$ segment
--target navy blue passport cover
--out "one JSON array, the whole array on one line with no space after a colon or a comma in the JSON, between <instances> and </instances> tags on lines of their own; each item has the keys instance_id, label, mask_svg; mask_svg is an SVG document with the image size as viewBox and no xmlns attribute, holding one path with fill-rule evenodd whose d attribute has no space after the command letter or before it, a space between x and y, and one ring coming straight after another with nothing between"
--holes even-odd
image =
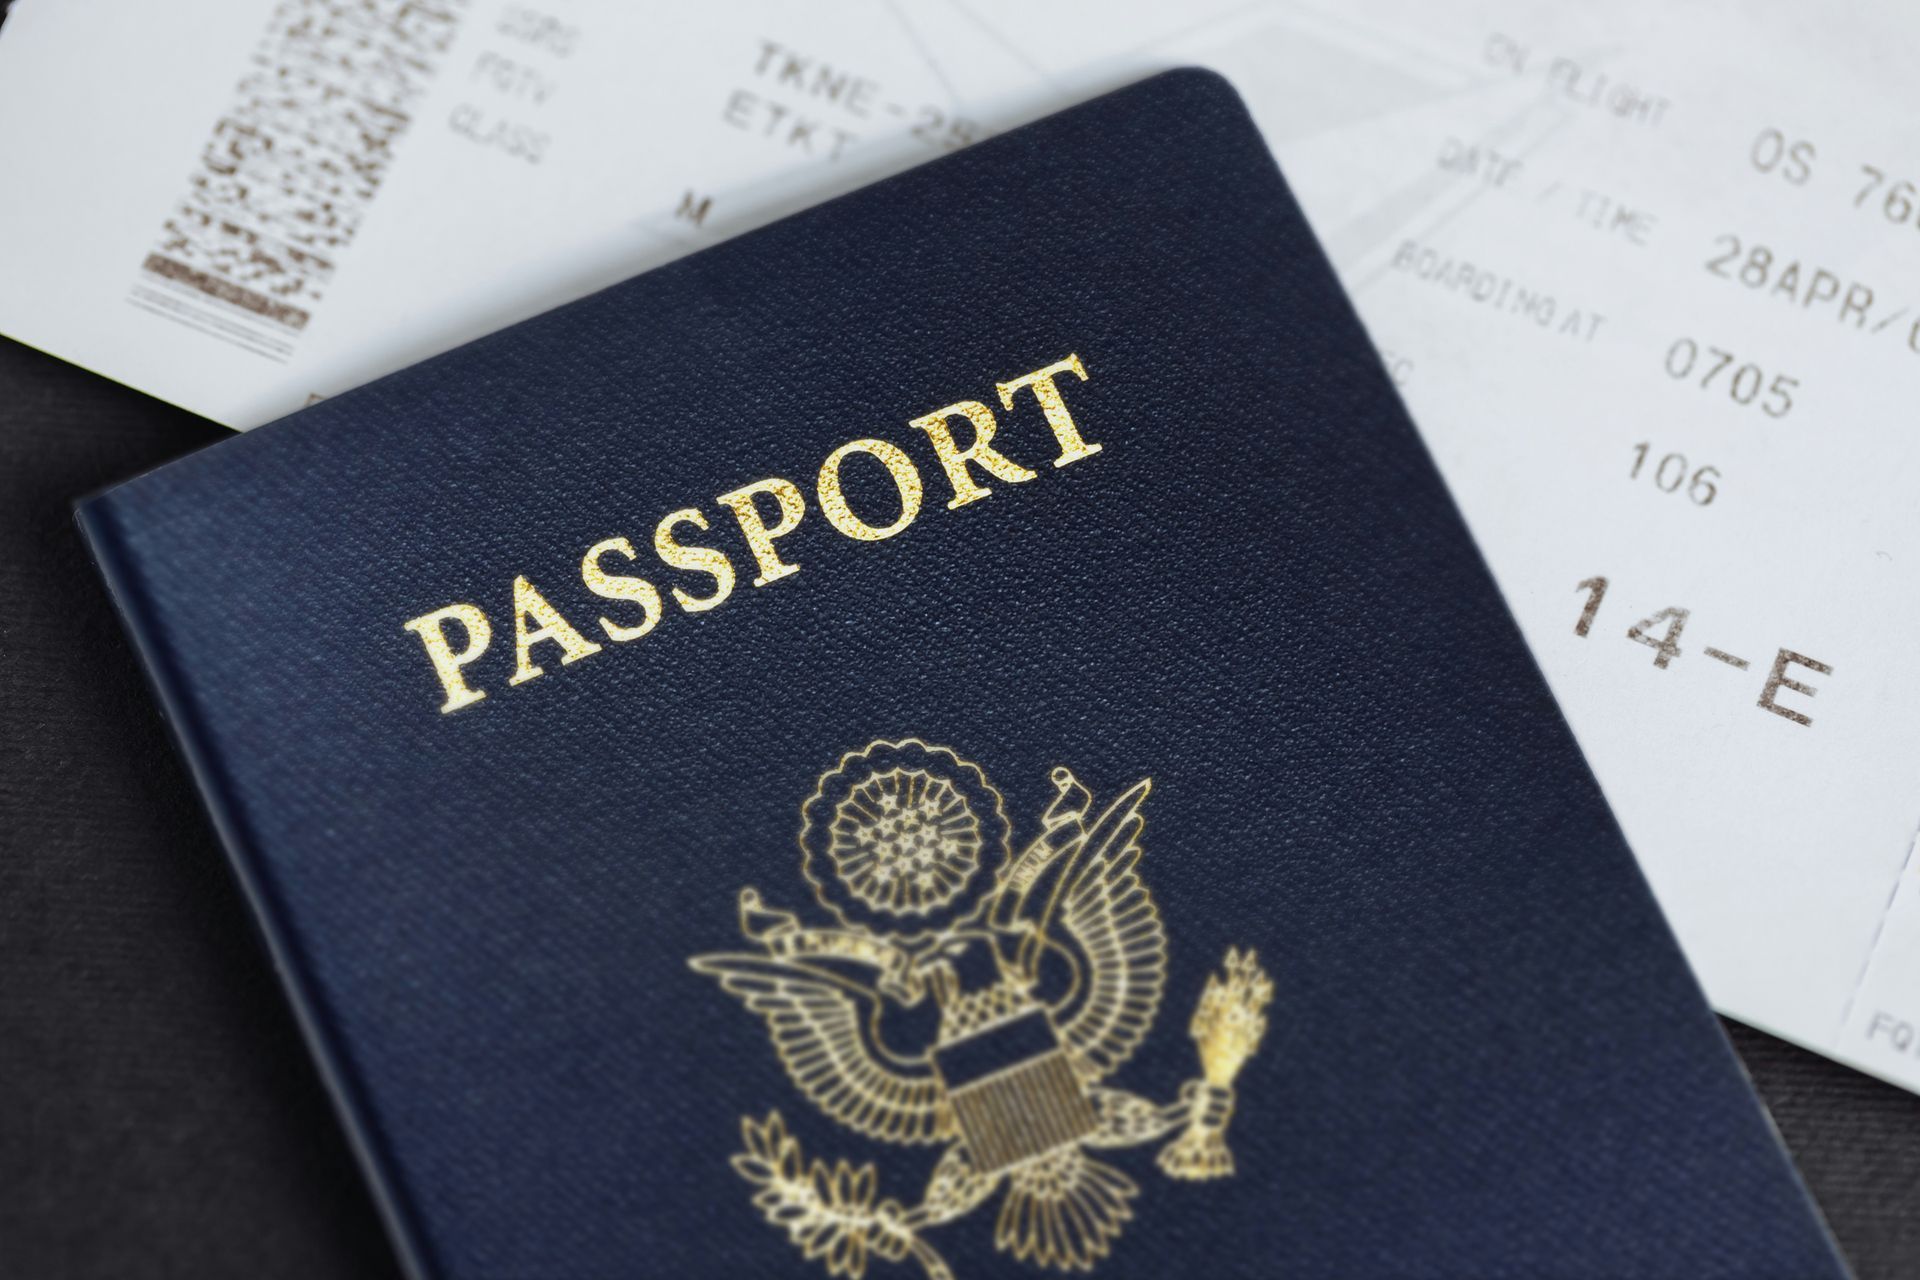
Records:
<instances>
[{"instance_id":1,"label":"navy blue passport cover","mask_svg":"<svg viewBox=\"0 0 1920 1280\"><path fill-rule=\"evenodd\" d=\"M1150 80L645 275L132 481L84 505L82 520L194 768L412 1266L436 1277L1007 1276L1089 1266L1102 1277L1828 1277L1843 1269L1691 977L1450 499L1253 125L1223 80L1181 71Z\"/></svg>"}]
</instances>

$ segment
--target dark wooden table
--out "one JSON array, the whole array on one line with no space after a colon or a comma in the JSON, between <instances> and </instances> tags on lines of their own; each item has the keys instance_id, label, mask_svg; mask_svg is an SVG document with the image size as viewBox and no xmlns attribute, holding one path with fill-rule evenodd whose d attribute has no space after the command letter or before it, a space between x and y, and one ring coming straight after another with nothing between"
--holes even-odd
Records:
<instances>
[{"instance_id":1,"label":"dark wooden table","mask_svg":"<svg viewBox=\"0 0 1920 1280\"><path fill-rule=\"evenodd\" d=\"M370 1278L397 1276L377 1219L210 829L70 521L74 498L226 436L221 427L0 339L0 1274L25 1277ZM1860 1280L1920 1278L1920 1099L1745 1028L1727 1028Z\"/></svg>"}]
</instances>

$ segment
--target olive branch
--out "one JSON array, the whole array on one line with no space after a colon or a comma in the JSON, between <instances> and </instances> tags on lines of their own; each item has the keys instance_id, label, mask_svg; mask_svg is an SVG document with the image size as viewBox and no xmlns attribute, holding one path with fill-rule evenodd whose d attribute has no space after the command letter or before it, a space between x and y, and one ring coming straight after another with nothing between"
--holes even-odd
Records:
<instances>
[{"instance_id":1,"label":"olive branch","mask_svg":"<svg viewBox=\"0 0 1920 1280\"><path fill-rule=\"evenodd\" d=\"M744 1118L741 1126L746 1149L731 1158L732 1168L758 1188L752 1199L769 1223L783 1229L809 1260L822 1260L830 1275L862 1280L871 1254L892 1262L912 1257L921 1264L928 1280L953 1280L953 1274L939 1254L917 1234L911 1213L891 1198L876 1202L877 1176L872 1162L856 1168L843 1159L830 1165L819 1157L808 1163L777 1110L762 1121Z\"/></svg>"}]
</instances>

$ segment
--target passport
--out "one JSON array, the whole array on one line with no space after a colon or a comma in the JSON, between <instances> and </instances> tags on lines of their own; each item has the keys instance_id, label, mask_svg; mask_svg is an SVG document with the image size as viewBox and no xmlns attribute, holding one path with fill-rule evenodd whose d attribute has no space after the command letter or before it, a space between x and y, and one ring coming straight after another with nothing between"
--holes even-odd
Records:
<instances>
[{"instance_id":1,"label":"passport","mask_svg":"<svg viewBox=\"0 0 1920 1280\"><path fill-rule=\"evenodd\" d=\"M1681 957L1461 518L1251 121L1224 80L1185 70L1140 83L654 271L150 473L84 503L80 520L158 690L410 1269L432 1277L821 1276L1841 1276L1843 1268Z\"/></svg>"}]
</instances>

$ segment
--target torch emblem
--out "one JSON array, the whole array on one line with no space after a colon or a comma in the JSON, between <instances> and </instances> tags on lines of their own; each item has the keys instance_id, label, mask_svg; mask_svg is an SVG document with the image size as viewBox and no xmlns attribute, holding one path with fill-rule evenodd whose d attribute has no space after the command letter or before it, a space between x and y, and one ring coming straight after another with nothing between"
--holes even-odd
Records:
<instances>
[{"instance_id":1,"label":"torch emblem","mask_svg":"<svg viewBox=\"0 0 1920 1280\"><path fill-rule=\"evenodd\" d=\"M743 889L738 906L746 950L698 955L689 962L764 1019L775 1049L799 1092L831 1119L876 1141L945 1147L917 1204L879 1196L876 1166L806 1159L778 1111L742 1121L744 1149L732 1158L763 1215L832 1275L862 1278L871 1257L916 1262L930 1280L952 1280L952 1272L926 1234L999 1196L996 1247L1038 1268L1089 1269L1107 1255L1132 1213L1139 1184L1094 1152L1161 1141L1158 1168L1176 1179L1213 1179L1235 1172L1225 1135L1236 1102L1232 1081L1262 1039L1273 986L1252 952L1229 948L1222 969L1209 979L1190 1023L1202 1070L1165 1105L1106 1083L1149 1034L1167 981L1167 942L1161 915L1138 869L1149 780L1142 779L1096 812L1091 793L1065 767L1052 770L1052 795L1034 835L1016 856L1002 798L980 768L949 749L913 740L872 742L823 775L801 812L802 871L832 923L815 926Z\"/></svg>"}]
</instances>

